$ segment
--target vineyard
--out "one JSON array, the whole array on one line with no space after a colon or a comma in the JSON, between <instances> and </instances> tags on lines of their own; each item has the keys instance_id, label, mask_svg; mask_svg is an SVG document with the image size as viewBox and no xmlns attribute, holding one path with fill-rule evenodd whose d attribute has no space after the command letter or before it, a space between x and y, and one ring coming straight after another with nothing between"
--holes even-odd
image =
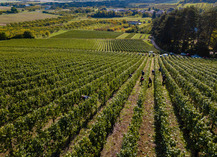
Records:
<instances>
[{"instance_id":1,"label":"vineyard","mask_svg":"<svg viewBox=\"0 0 217 157\"><path fill-rule=\"evenodd\" d=\"M4 41L0 42L0 47L1 45L2 49L7 49L12 47L17 48L36 48L40 49L45 48L45 50L48 48L60 48L58 49L67 48L71 49L90 50L108 51L129 52L147 52L151 50L152 50L156 51L153 46L147 43L140 39L82 39L76 38L78 39L57 38L53 38L49 39L24 39L14 40Z\"/></svg>"},{"instance_id":2,"label":"vineyard","mask_svg":"<svg viewBox=\"0 0 217 157\"><path fill-rule=\"evenodd\" d=\"M136 53L124 53L120 51L132 51L125 42L126 49L120 49L116 41L124 42L129 40L108 40L98 39L94 42L100 47L94 51L88 51L72 49L73 45L68 46L64 45L65 40L63 40L60 48L50 41L57 43L57 39L37 40L11 40L3 43L0 54L0 66L1 76L0 91L1 95L0 122L0 156L96 156L184 156L216 156L217 148L216 139L217 111L217 85L216 60L193 59L175 56L164 57L143 55ZM145 71L144 82L140 86L141 71ZM165 86L162 85L162 74L166 76ZM135 39L134 48L142 49ZM90 97L83 100L82 95L86 95ZM153 80L151 85L149 81L149 76ZM84 41L88 39L75 39ZM152 70L156 70L153 76ZM147 51L145 47L143 52ZM161 71L157 70L161 67ZM119 127L120 131L116 131Z\"/></svg>"},{"instance_id":3,"label":"vineyard","mask_svg":"<svg viewBox=\"0 0 217 157\"><path fill-rule=\"evenodd\" d=\"M121 32L116 32L100 31L80 30L71 30L73 31L69 31L65 33L52 37L55 38L104 38L102 39L111 38L115 38L122 34Z\"/></svg>"},{"instance_id":4,"label":"vineyard","mask_svg":"<svg viewBox=\"0 0 217 157\"><path fill-rule=\"evenodd\" d=\"M123 157L140 156L157 156L162 157L189 156L207 156L212 157L217 156L217 70L217 61L209 59L194 59L186 57L176 56L161 57L157 55L148 55L148 51L156 51L153 47L142 40L149 36L145 34L109 33L102 32L74 30L47 39L25 39L1 41L0 45L0 156L31 156L35 157L46 156L77 157L86 156L91 157L100 156L104 157L111 156ZM141 71L144 71L144 81L139 81L142 75ZM80 38L78 32L82 32Z\"/></svg>"}]
</instances>

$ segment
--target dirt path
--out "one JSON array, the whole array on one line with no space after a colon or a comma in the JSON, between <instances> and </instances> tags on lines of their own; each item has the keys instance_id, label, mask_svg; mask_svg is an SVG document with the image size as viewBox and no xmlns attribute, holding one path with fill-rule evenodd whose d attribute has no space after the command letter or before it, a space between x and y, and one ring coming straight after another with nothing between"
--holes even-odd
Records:
<instances>
[{"instance_id":1,"label":"dirt path","mask_svg":"<svg viewBox=\"0 0 217 157\"><path fill-rule=\"evenodd\" d=\"M152 37L151 41L155 48L161 51L163 51L155 42L154 38Z\"/></svg>"},{"instance_id":2,"label":"dirt path","mask_svg":"<svg viewBox=\"0 0 217 157\"><path fill-rule=\"evenodd\" d=\"M149 89L148 87L146 94L147 92L146 99L144 105L144 110L143 121L140 130L139 129L140 138L138 142L138 156L144 157L145 156L149 156L153 157L156 156L155 151L155 147L154 138L155 134L154 127L154 86L152 83L152 85ZM153 70L154 68L154 61L152 57L152 59L151 70ZM154 77L151 73L151 72L150 70L150 77L152 78L152 82L154 83Z\"/></svg>"},{"instance_id":3,"label":"dirt path","mask_svg":"<svg viewBox=\"0 0 217 157\"><path fill-rule=\"evenodd\" d=\"M101 153L101 157L116 157L117 155L117 153L119 153L121 148L124 134L127 133L133 114L133 110L137 103L138 98L141 87L140 85L140 81L138 80L131 94L128 99L128 100L120 114L120 116L117 121L114 127L112 134L109 135L107 139L107 141ZM148 64L149 64L150 60L148 60L145 68L144 69L145 72Z\"/></svg>"}]
</instances>

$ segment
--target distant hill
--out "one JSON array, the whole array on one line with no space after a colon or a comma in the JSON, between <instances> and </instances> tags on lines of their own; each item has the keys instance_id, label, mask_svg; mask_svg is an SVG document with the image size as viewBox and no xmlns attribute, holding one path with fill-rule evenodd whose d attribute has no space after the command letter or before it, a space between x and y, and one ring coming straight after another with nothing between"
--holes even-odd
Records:
<instances>
[{"instance_id":1,"label":"distant hill","mask_svg":"<svg viewBox=\"0 0 217 157\"><path fill-rule=\"evenodd\" d=\"M124 0L127 1L129 3L173 3L171 2L175 3L181 1L179 0Z\"/></svg>"},{"instance_id":2,"label":"distant hill","mask_svg":"<svg viewBox=\"0 0 217 157\"><path fill-rule=\"evenodd\" d=\"M204 2L209 3L213 3L217 2L216 0L181 0L180 3L200 3Z\"/></svg>"},{"instance_id":3,"label":"distant hill","mask_svg":"<svg viewBox=\"0 0 217 157\"><path fill-rule=\"evenodd\" d=\"M176 3L178 2L182 4L189 3L199 3L203 2L210 3L215 3L217 0L17 0L15 1L27 2L35 2L33 1L42 2L94 2L111 1L118 1L124 3ZM13 1L15 0L4 0L6 3L6 1L11 2L9 1Z\"/></svg>"},{"instance_id":4,"label":"distant hill","mask_svg":"<svg viewBox=\"0 0 217 157\"><path fill-rule=\"evenodd\" d=\"M108 1L119 1L117 0L17 0L15 1L28 2L93 2ZM181 0L118 0L120 1L130 3L168 3L175 2L175 3ZM16 0L3 0L6 2L14 1Z\"/></svg>"}]
</instances>

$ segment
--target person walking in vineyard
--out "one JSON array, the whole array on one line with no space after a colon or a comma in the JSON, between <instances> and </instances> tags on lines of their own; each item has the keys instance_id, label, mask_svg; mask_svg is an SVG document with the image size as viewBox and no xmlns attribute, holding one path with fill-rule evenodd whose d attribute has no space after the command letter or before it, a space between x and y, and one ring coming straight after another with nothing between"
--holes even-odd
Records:
<instances>
[{"instance_id":1,"label":"person walking in vineyard","mask_svg":"<svg viewBox=\"0 0 217 157\"><path fill-rule=\"evenodd\" d=\"M142 84L142 83L144 80L143 76L141 76L140 80L141 86Z\"/></svg>"},{"instance_id":2,"label":"person walking in vineyard","mask_svg":"<svg viewBox=\"0 0 217 157\"><path fill-rule=\"evenodd\" d=\"M91 97L84 95L80 96L84 99L82 100L85 100Z\"/></svg>"},{"instance_id":3,"label":"person walking in vineyard","mask_svg":"<svg viewBox=\"0 0 217 157\"><path fill-rule=\"evenodd\" d=\"M142 77L145 73L144 70L143 72L142 70Z\"/></svg>"},{"instance_id":4,"label":"person walking in vineyard","mask_svg":"<svg viewBox=\"0 0 217 157\"><path fill-rule=\"evenodd\" d=\"M150 87L152 86L152 80L149 76L149 80L148 87ZM150 85L151 86L149 86L149 85Z\"/></svg>"},{"instance_id":5,"label":"person walking in vineyard","mask_svg":"<svg viewBox=\"0 0 217 157\"><path fill-rule=\"evenodd\" d=\"M166 77L163 73L162 80L163 78L162 85L165 85Z\"/></svg>"},{"instance_id":6,"label":"person walking in vineyard","mask_svg":"<svg viewBox=\"0 0 217 157\"><path fill-rule=\"evenodd\" d=\"M155 73L155 71L153 69L152 72L153 76Z\"/></svg>"}]
</instances>

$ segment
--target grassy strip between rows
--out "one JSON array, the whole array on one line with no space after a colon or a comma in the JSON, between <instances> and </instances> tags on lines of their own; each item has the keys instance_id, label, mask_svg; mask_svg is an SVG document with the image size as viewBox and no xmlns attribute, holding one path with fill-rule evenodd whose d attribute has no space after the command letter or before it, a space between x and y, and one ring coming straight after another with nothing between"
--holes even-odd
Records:
<instances>
[{"instance_id":1,"label":"grassy strip between rows","mask_svg":"<svg viewBox=\"0 0 217 157\"><path fill-rule=\"evenodd\" d=\"M122 34L115 39L124 39L130 34L128 33L124 33Z\"/></svg>"},{"instance_id":2,"label":"grassy strip between rows","mask_svg":"<svg viewBox=\"0 0 217 157\"><path fill-rule=\"evenodd\" d=\"M139 139L139 130L142 122L143 108L143 107L145 100L146 91L148 87L149 75L151 73L149 73L151 66L151 60L147 68L148 69L144 77L145 80L142 86L137 103L137 104L134 109L134 113L132 119L129 129L129 130L124 136L123 142L122 143L122 147L120 152L118 155L119 157L136 156L138 151L138 146L137 142Z\"/></svg>"},{"instance_id":3,"label":"grassy strip between rows","mask_svg":"<svg viewBox=\"0 0 217 157\"><path fill-rule=\"evenodd\" d=\"M136 33L131 33L126 37L124 38L128 39L131 39L135 34Z\"/></svg>"},{"instance_id":4,"label":"grassy strip between rows","mask_svg":"<svg viewBox=\"0 0 217 157\"><path fill-rule=\"evenodd\" d=\"M100 153L106 141L108 135L112 130L117 118L125 103L128 97L136 83L141 71L144 67L146 62L143 62L143 63L138 69L133 76L123 87L116 95L109 104L97 118L97 120L90 132L90 134L82 139L74 146L74 150L70 153L65 156L68 156L78 157L83 156L88 156L90 157L99 156Z\"/></svg>"}]
</instances>

